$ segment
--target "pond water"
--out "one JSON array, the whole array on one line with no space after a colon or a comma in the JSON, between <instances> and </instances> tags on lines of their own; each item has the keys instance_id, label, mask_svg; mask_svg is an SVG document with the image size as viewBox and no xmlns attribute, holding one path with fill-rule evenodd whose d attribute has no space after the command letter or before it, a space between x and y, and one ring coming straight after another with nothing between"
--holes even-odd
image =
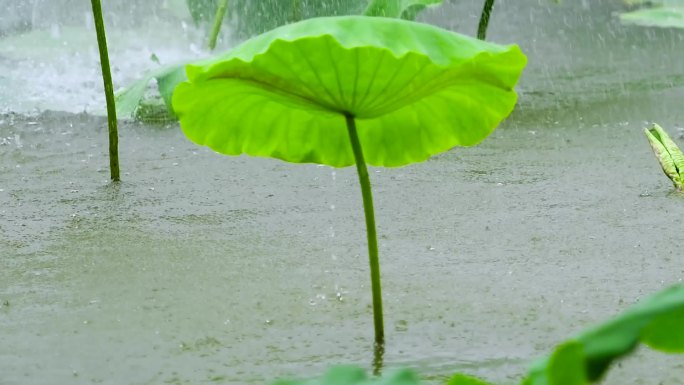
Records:
<instances>
[{"instance_id":1,"label":"pond water","mask_svg":"<svg viewBox=\"0 0 684 385\"><path fill-rule=\"evenodd\" d=\"M311 377L340 362L371 368L373 339L363 213L355 170L291 164L267 159L221 156L188 142L175 124L160 126L125 123L120 129L122 182L113 186L108 180L105 119L94 115L103 100L93 58L70 62L80 51L10 55L21 35L0 38L0 83L0 187L0 384L263 384L284 376ZM657 121L675 135L684 124L684 31L621 27L612 13L620 9L619 1L548 2L544 0L498 1L488 39L519 43L531 61L520 85L520 104L512 116L480 146L447 152L421 164L392 169L372 169L383 279L387 333L386 370L403 365L418 369L428 384L440 384L454 371L463 371L505 384L515 384L533 358L547 353L557 342L622 310L644 296L684 278L681 250L684 199L662 174L642 132L647 121ZM604 384L684 384L682 359L643 351L614 368ZM474 30L481 2L460 0L424 17L427 21L468 33ZM115 43L112 61L139 74L145 60L123 58L126 52L143 56L172 29L168 25L142 47ZM168 57L181 58L199 54L178 42L168 45ZM61 76L64 63L75 66ZM118 80L135 75L122 70ZM94 38L85 49L95 52Z\"/></svg>"}]
</instances>

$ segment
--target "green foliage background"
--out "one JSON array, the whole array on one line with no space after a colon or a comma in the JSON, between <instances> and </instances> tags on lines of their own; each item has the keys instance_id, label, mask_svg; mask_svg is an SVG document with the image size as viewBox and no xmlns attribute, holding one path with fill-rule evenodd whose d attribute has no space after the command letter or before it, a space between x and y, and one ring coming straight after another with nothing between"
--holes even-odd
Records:
<instances>
[{"instance_id":1,"label":"green foliage background","mask_svg":"<svg viewBox=\"0 0 684 385\"><path fill-rule=\"evenodd\" d=\"M333 16L353 14L361 14L367 5L364 0L263 0L259 1L241 0L229 0L227 21L236 20L234 27L238 36L242 38L259 34L285 24L304 19L321 16ZM187 0L188 7L195 23L211 22L217 9L218 0Z\"/></svg>"},{"instance_id":2,"label":"green foliage background","mask_svg":"<svg viewBox=\"0 0 684 385\"><path fill-rule=\"evenodd\" d=\"M441 3L443 0L262 0L258 1L244 0L229 0L228 7L228 16L225 22L230 23L235 20L233 27L239 39L254 36L286 24L315 17L351 15L357 15L369 11L375 15L393 17L399 16L391 14L383 15L383 12L394 13L395 8L401 12L401 18L412 20L421 11L429 5ZM218 7L218 0L186 0L189 9L195 24L211 23Z\"/></svg>"}]
</instances>

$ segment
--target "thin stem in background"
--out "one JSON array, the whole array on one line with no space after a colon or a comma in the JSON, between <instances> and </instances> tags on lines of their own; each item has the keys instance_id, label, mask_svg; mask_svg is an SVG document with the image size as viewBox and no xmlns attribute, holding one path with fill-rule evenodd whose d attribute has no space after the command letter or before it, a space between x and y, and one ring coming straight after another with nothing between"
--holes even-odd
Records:
<instances>
[{"instance_id":1,"label":"thin stem in background","mask_svg":"<svg viewBox=\"0 0 684 385\"><path fill-rule=\"evenodd\" d=\"M377 240L371 187L368 173L357 131L354 116L346 112L345 118L355 159L358 174L361 187L366 223L367 237L372 289L373 311L376 349L381 348L384 344L384 328L382 304L381 282Z\"/></svg>"},{"instance_id":2,"label":"thin stem in background","mask_svg":"<svg viewBox=\"0 0 684 385\"><path fill-rule=\"evenodd\" d=\"M300 21L302 18L302 0L292 0L292 14L290 22L294 23Z\"/></svg>"},{"instance_id":3,"label":"thin stem in background","mask_svg":"<svg viewBox=\"0 0 684 385\"><path fill-rule=\"evenodd\" d=\"M209 41L208 46L210 50L214 50L217 42L218 35L220 31L228 6L228 0L220 0L215 17L214 22Z\"/></svg>"},{"instance_id":4,"label":"thin stem in background","mask_svg":"<svg viewBox=\"0 0 684 385\"><path fill-rule=\"evenodd\" d=\"M100 0L91 0L96 31L100 56L107 108L109 136L109 146L110 172L111 180L116 182L120 180L118 152L118 133L115 103L111 73L109 61L105 30L103 21L101 4Z\"/></svg>"},{"instance_id":5,"label":"thin stem in background","mask_svg":"<svg viewBox=\"0 0 684 385\"><path fill-rule=\"evenodd\" d=\"M494 4L494 0L486 0L483 9L478 27L477 38L481 40L485 40L489 22L492 10Z\"/></svg>"}]
</instances>

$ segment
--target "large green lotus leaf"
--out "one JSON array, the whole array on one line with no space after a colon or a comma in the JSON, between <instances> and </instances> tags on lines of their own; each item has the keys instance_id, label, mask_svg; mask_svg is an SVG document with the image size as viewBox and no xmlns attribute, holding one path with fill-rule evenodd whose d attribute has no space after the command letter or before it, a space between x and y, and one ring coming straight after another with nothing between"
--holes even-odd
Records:
<instances>
[{"instance_id":1,"label":"large green lotus leaf","mask_svg":"<svg viewBox=\"0 0 684 385\"><path fill-rule=\"evenodd\" d=\"M631 353L640 342L650 343L653 348L666 351L682 351L681 331L677 330L673 341L664 342L662 331L655 332L656 328L664 327L671 331L680 328L683 313L684 309L684 285L680 284L664 290L638 303L616 318L581 334L573 340L573 344L581 346L584 356L583 366L587 381L591 383L600 380L613 361ZM528 376L522 384L529 385L550 385L549 372L550 359L544 359L535 363L530 370Z\"/></svg>"},{"instance_id":2,"label":"large green lotus leaf","mask_svg":"<svg viewBox=\"0 0 684 385\"><path fill-rule=\"evenodd\" d=\"M188 82L181 83L174 92L173 105L186 135L195 142L229 155L245 154L277 158L292 162L310 162L342 167L355 164L343 113L350 113L356 118L359 137L367 163L379 166L399 166L424 160L430 156L457 146L474 145L484 139L513 109L517 98L513 89L527 60L517 46L501 46L481 41L432 26L397 19L351 16L313 19L285 26L251 39L215 60L187 67Z\"/></svg>"},{"instance_id":3,"label":"large green lotus leaf","mask_svg":"<svg viewBox=\"0 0 684 385\"><path fill-rule=\"evenodd\" d=\"M309 380L279 380L272 385L419 385L419 378L411 371L407 369L402 369L378 378L369 378L366 374L363 369L351 366L342 366L332 368L320 378Z\"/></svg>"}]
</instances>

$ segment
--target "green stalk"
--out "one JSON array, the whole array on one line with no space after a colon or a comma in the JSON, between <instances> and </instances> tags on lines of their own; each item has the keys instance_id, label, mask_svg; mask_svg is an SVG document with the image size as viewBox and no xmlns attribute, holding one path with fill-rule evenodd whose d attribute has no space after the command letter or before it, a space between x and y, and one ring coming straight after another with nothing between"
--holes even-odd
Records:
<instances>
[{"instance_id":1,"label":"green stalk","mask_svg":"<svg viewBox=\"0 0 684 385\"><path fill-rule=\"evenodd\" d=\"M371 278L374 322L376 349L384 344L384 328L382 304L381 282L377 240L372 197L371 187L369 177L357 131L354 116L348 113L345 113L346 122L354 155L362 193L366 223L368 249Z\"/></svg>"},{"instance_id":2,"label":"green stalk","mask_svg":"<svg viewBox=\"0 0 684 385\"><path fill-rule=\"evenodd\" d=\"M115 103L111 73L104 25L100 0L91 0L94 19L99 49L102 72L107 108L109 136L109 146L110 172L111 180L116 182L120 180L119 170L118 149L118 136L117 121Z\"/></svg>"},{"instance_id":3,"label":"green stalk","mask_svg":"<svg viewBox=\"0 0 684 385\"><path fill-rule=\"evenodd\" d=\"M228 5L228 0L220 0L215 17L214 22L209 41L208 46L210 50L214 50L217 42L218 35L220 31L223 21Z\"/></svg>"},{"instance_id":4,"label":"green stalk","mask_svg":"<svg viewBox=\"0 0 684 385\"><path fill-rule=\"evenodd\" d=\"M494 4L494 0L486 0L483 9L478 27L477 38L481 40L485 40L491 13Z\"/></svg>"},{"instance_id":5,"label":"green stalk","mask_svg":"<svg viewBox=\"0 0 684 385\"><path fill-rule=\"evenodd\" d=\"M291 3L292 9L292 13L291 22L297 22L301 20L302 16L302 10L301 12L302 5L302 1L300 0L292 0L292 5Z\"/></svg>"}]
</instances>

